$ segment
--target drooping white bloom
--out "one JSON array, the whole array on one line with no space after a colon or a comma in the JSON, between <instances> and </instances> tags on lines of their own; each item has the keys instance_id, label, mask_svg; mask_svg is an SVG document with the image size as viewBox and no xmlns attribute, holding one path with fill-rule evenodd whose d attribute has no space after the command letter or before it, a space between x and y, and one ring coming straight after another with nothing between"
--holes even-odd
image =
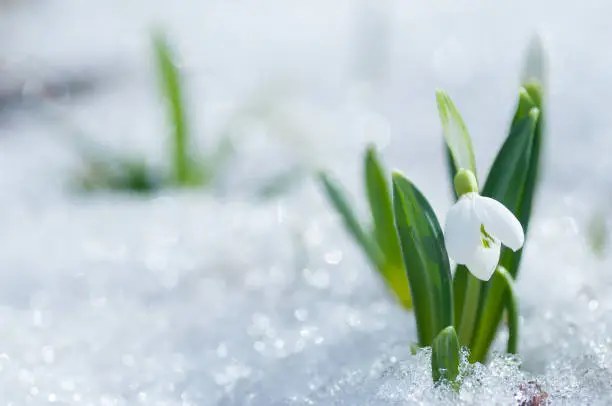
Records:
<instances>
[{"instance_id":1,"label":"drooping white bloom","mask_svg":"<svg viewBox=\"0 0 612 406\"><path fill-rule=\"evenodd\" d=\"M490 279L499 262L501 243L515 251L521 248L524 242L524 234L521 224L513 214L501 203L493 199L481 196L476 192L463 193L448 213L444 229L446 247L449 255L455 262L466 266L474 276L485 281Z\"/></svg>"}]
</instances>

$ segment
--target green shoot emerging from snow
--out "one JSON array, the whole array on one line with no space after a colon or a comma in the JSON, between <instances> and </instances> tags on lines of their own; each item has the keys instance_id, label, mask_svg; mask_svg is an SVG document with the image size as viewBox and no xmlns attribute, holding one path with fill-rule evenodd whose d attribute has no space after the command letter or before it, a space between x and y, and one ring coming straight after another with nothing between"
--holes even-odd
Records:
<instances>
[{"instance_id":1,"label":"green shoot emerging from snow","mask_svg":"<svg viewBox=\"0 0 612 406\"><path fill-rule=\"evenodd\" d=\"M143 193L153 192L161 188L168 187L190 188L195 187L208 186L220 175L225 163L233 154L233 145L230 138L223 138L214 152L206 156L195 156L192 136L186 109L182 79L175 55L165 36L157 31L152 38L154 58L161 96L166 107L166 116L169 123L169 171L149 165L145 159L137 157L126 157L119 154L99 153L87 159L87 170L81 182L82 187L87 190L103 189L120 190Z\"/></svg>"},{"instance_id":2,"label":"green shoot emerging from snow","mask_svg":"<svg viewBox=\"0 0 612 406\"><path fill-rule=\"evenodd\" d=\"M518 102L508 135L500 149L481 189L476 176L476 159L467 127L451 98L442 90L437 91L436 98L444 135L455 203L447 214L443 233L437 218L426 198L411 181L396 171L392 177L392 214L389 213L389 193L381 171L366 170L366 181L374 225L374 232L366 232L357 219L348 200L326 174L321 175L327 195L343 218L348 229L374 265L397 293L406 287L405 280L399 285L392 283L399 279L400 268L407 278L411 301L417 328L418 346L432 346L432 376L435 381L449 380L456 389L460 381L459 371L460 347L469 349L469 360L473 362L485 360L505 312L508 329L507 352L516 353L518 349L518 302L513 283L518 274L522 250L527 232L538 179L540 156L544 134L542 77L541 47L532 47L529 54L528 81L520 88ZM366 163L372 162L373 149L368 149ZM458 265L453 275L449 258Z\"/></svg>"},{"instance_id":3,"label":"green shoot emerging from snow","mask_svg":"<svg viewBox=\"0 0 612 406\"><path fill-rule=\"evenodd\" d=\"M433 346L432 369L434 380L457 380L460 346L469 348L471 361L484 361L505 311L509 333L507 352L516 353L518 338L518 303L513 284L518 271L521 249L524 243L535 190L540 148L543 136L541 118L542 95L540 86L532 83L524 86L519 93L519 102L508 136L492 166L484 187L480 190L475 176L472 146L466 127L450 97L440 90L437 94L443 127L456 129L445 137L452 174L452 184L457 201L447 213L443 236L437 220L426 200L414 185L400 174L394 175L394 195L395 221L411 291L420 346ZM452 278L448 257L459 265Z\"/></svg>"}]
</instances>

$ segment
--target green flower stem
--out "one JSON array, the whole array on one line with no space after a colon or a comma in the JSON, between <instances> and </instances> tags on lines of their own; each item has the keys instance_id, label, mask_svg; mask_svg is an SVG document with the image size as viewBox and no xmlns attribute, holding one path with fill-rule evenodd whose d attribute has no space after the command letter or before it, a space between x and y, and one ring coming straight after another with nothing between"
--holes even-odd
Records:
<instances>
[{"instance_id":1,"label":"green flower stem","mask_svg":"<svg viewBox=\"0 0 612 406\"><path fill-rule=\"evenodd\" d=\"M518 308L518 300L513 288L509 287L506 293L506 306L508 317L508 333L507 352L511 354L518 354L518 331L519 327Z\"/></svg>"},{"instance_id":2,"label":"green flower stem","mask_svg":"<svg viewBox=\"0 0 612 406\"><path fill-rule=\"evenodd\" d=\"M472 275L468 275L467 286L463 308L461 322L459 326L459 334L461 345L470 347L475 327L480 296L481 288L481 284L479 280Z\"/></svg>"},{"instance_id":3,"label":"green flower stem","mask_svg":"<svg viewBox=\"0 0 612 406\"><path fill-rule=\"evenodd\" d=\"M492 277L490 286L482 306L482 313L480 318L477 332L471 344L470 353L470 362L483 362L493 340L504 309L507 311L508 336L507 353L517 354L518 349L519 319L518 313L519 309L518 304L518 298L514 288L514 281L511 275L503 266L499 265ZM503 298L503 300L492 302L490 298Z\"/></svg>"}]
</instances>

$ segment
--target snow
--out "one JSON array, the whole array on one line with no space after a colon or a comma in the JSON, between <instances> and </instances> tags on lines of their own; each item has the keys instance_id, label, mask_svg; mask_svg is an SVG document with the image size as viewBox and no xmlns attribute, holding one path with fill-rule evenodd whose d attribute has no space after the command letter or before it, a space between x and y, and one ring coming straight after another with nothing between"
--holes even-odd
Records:
<instances>
[{"instance_id":1,"label":"snow","mask_svg":"<svg viewBox=\"0 0 612 406\"><path fill-rule=\"evenodd\" d=\"M27 101L0 107L0 371L0 403L10 405L377 405L536 404L534 398L559 404L610 404L612 389L612 312L610 258L597 259L588 248L586 232L591 213L609 208L610 119L607 108L612 60L605 52L612 4L591 0L578 4L528 0L491 5L484 1L412 3L386 0L359 15L366 2L310 2L298 5L280 1L232 2L55 1L45 2L24 1L4 5L0 19L0 70L3 84L27 82L29 90L41 79L90 70L100 74L104 85L93 93L40 103ZM549 128L544 177L518 283L521 305L520 360L497 353L486 365L464 366L466 375L460 393L431 384L428 351L411 354L410 343L416 337L413 317L395 305L310 178L281 196L267 201L252 194L265 175L294 164L310 168L327 167L343 181L363 210L360 158L366 141L377 142L389 167L401 169L423 189L442 219L451 202L433 93L437 86L446 89L458 105L473 135L481 178L502 141L514 106L523 53L533 31L539 31L549 52ZM69 186L79 161L67 137L66 123L112 148L144 153L152 163L164 161L164 120L151 73L147 31L152 23L163 23L179 47L189 86L190 110L202 149L210 148L235 115L263 97L270 101L274 115L251 115L238 127L239 153L220 189L187 192L165 191L149 197L109 194L78 195ZM352 38L371 34L388 46L376 50L376 41L357 47ZM354 66L367 60L370 51L380 59L380 66ZM389 31L362 32L355 20L375 30L388 21ZM358 79L373 79L371 87L358 83ZM504 331L495 347L503 350Z\"/></svg>"}]
</instances>

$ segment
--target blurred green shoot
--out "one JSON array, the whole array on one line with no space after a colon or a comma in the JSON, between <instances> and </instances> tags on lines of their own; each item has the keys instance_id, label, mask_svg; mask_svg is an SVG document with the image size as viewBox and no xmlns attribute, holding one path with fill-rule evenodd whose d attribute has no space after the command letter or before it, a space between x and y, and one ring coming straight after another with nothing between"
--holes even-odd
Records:
<instances>
[{"instance_id":1,"label":"blurred green shoot","mask_svg":"<svg viewBox=\"0 0 612 406\"><path fill-rule=\"evenodd\" d=\"M589 219L586 232L586 237L588 245L594 255L600 258L604 258L609 241L609 233L607 225L607 218L604 211L600 209L594 212Z\"/></svg>"},{"instance_id":2,"label":"blurred green shoot","mask_svg":"<svg viewBox=\"0 0 612 406\"><path fill-rule=\"evenodd\" d=\"M166 118L169 125L167 149L168 155L168 165L153 166L145 158L113 151L96 144L80 131L70 131L75 133L74 142L79 148L85 168L78 180L80 190L91 191L104 189L137 193L153 193L165 188L209 188L220 185L220 180L228 169L228 164L235 156L238 136L245 134L244 128L256 121L264 124L271 129L270 134L282 133L283 138L292 137L291 142L299 141L302 130L299 126L293 125L284 112L278 109L278 91L259 93L233 114L217 135L219 141L208 154L195 154L192 130L188 117L183 80L174 50L162 31L155 31L152 36L152 47L159 91L165 107ZM307 169L303 162L266 178L250 192L261 199L272 199L286 193L306 177Z\"/></svg>"},{"instance_id":3,"label":"blurred green shoot","mask_svg":"<svg viewBox=\"0 0 612 406\"><path fill-rule=\"evenodd\" d=\"M161 188L162 180L160 174L156 174L146 163L136 158L124 159L115 158L112 162L102 160L92 159L87 162L86 171L79 181L80 187L86 191L93 191L101 189L124 191L128 191L138 193L146 193Z\"/></svg>"},{"instance_id":4,"label":"blurred green shoot","mask_svg":"<svg viewBox=\"0 0 612 406\"><path fill-rule=\"evenodd\" d=\"M170 124L169 139L169 173L163 169L151 166L142 158L106 152L102 154L99 148L86 148L87 152L84 154L86 170L79 183L84 190L108 189L141 193L151 193L163 188L185 188L208 187L221 175L227 162L234 155L234 144L229 136L223 137L214 150L206 156L194 156L193 139L186 109L182 79L174 51L163 33L156 30L152 36L152 45L161 98L165 102L167 119Z\"/></svg>"},{"instance_id":5,"label":"blurred green shoot","mask_svg":"<svg viewBox=\"0 0 612 406\"><path fill-rule=\"evenodd\" d=\"M176 59L165 36L158 32L153 35L154 54L156 59L156 66L163 98L166 104L167 115L172 127L171 136L171 143L172 182L178 186L185 186L197 181L199 174L188 151L189 132L184 104L180 73L176 64Z\"/></svg>"}]
</instances>

